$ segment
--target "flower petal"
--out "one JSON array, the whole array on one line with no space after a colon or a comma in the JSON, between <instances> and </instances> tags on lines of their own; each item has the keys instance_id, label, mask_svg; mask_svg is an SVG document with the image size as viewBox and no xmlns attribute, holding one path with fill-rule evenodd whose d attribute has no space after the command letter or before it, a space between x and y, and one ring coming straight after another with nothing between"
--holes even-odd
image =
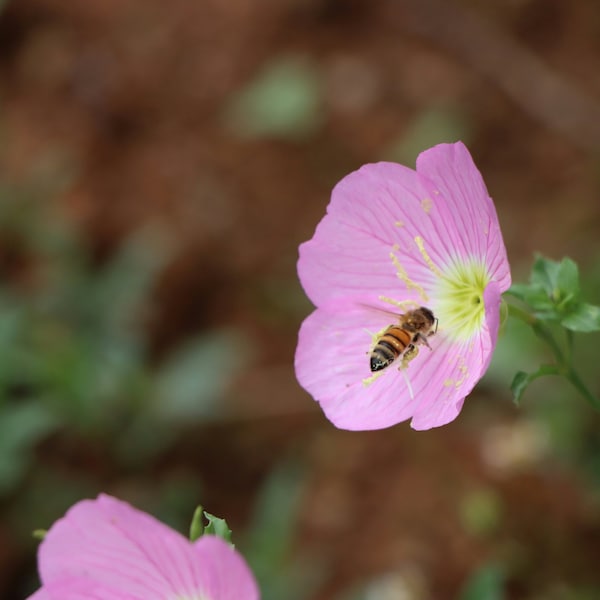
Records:
<instances>
[{"instance_id":1,"label":"flower petal","mask_svg":"<svg viewBox=\"0 0 600 600\"><path fill-rule=\"evenodd\" d=\"M484 183L465 146L461 142L454 144L441 144L421 154L417 161L417 172L397 164L384 162L366 165L342 179L333 190L327 214L319 224L312 239L301 245L298 266L299 277L307 294L316 306L335 298L372 291L373 297L385 296L427 304L432 280L450 262L458 257L479 258L486 262L491 278L499 282L504 291L510 286L510 272L495 210Z\"/></svg>"},{"instance_id":2,"label":"flower petal","mask_svg":"<svg viewBox=\"0 0 600 600\"><path fill-rule=\"evenodd\" d=\"M207 535L197 540L193 546L190 544L195 563L202 566L199 583L193 595L182 595L174 592L170 592L160 598L195 598L207 600L259 600L259 591L253 576L245 562L232 546L218 537ZM29 600L145 600L145 596L138 595L137 591L133 594L125 588L107 582L85 576L68 576L51 581L40 590Z\"/></svg>"},{"instance_id":3,"label":"flower petal","mask_svg":"<svg viewBox=\"0 0 600 600\"><path fill-rule=\"evenodd\" d=\"M300 383L319 403L344 393L352 386L363 388L362 380L371 377L368 355L374 334L394 321L394 316L351 301L340 301L326 305L313 312L303 323L300 330L295 359L296 374Z\"/></svg>"},{"instance_id":4,"label":"flower petal","mask_svg":"<svg viewBox=\"0 0 600 600\"><path fill-rule=\"evenodd\" d=\"M83 577L123 591L133 597L145 600L160 600L174 595L193 596L201 580L199 564L195 557L193 548L185 538L149 515L137 510L125 503L102 494L96 501L82 501L72 507L65 516L51 527L39 548L39 571L44 585L66 576Z\"/></svg>"},{"instance_id":5,"label":"flower petal","mask_svg":"<svg viewBox=\"0 0 600 600\"><path fill-rule=\"evenodd\" d=\"M202 566L202 572L201 576L203 593L212 600L258 600L260 594L254 576L238 552L226 542L220 538L208 534L198 539L194 545L198 561Z\"/></svg>"},{"instance_id":6,"label":"flower petal","mask_svg":"<svg viewBox=\"0 0 600 600\"><path fill-rule=\"evenodd\" d=\"M414 171L392 163L378 163L365 166L346 177L334 188L327 215L320 222L312 239L301 245L298 266L299 277L307 294L316 306L335 298L371 291L374 298L387 295L404 300L412 300L421 304L427 300L421 288L434 276L424 262L414 239L421 227L418 220L426 221L426 214L420 206L421 188ZM401 266L392 255L402 254ZM410 284L417 281L421 282L419 287Z\"/></svg>"},{"instance_id":7,"label":"flower petal","mask_svg":"<svg viewBox=\"0 0 600 600\"><path fill-rule=\"evenodd\" d=\"M295 363L296 371L299 382L320 404L326 415L337 427L352 430L367 430L389 427L413 416L429 396L438 394L444 389L443 380L461 375L460 365L440 364L444 359L444 351L437 348L443 344L443 339L436 335L430 339L431 350L422 347L417 357L410 362L407 370L399 371L400 362L391 365L374 376L371 372L367 355L372 343L372 332L378 332L393 322L389 314L347 301L325 306L314 311L303 323L300 331ZM442 377L438 386L432 385L435 373Z\"/></svg>"},{"instance_id":8,"label":"flower petal","mask_svg":"<svg viewBox=\"0 0 600 600\"><path fill-rule=\"evenodd\" d=\"M426 429L443 425L453 420L460 412L463 402L487 368L497 336L500 295L498 284L490 283L485 292L486 324L475 338L464 344L453 342L440 333L429 339L431 350L421 346L418 356L411 361L405 370L399 371L399 362L391 365L374 377L370 370L367 354L371 346L372 335L393 322L393 317L387 313L350 301L330 303L314 311L301 326L295 360L296 373L300 383L320 404L327 417L339 428L353 430L368 430L388 427L413 417L411 426L416 429Z\"/></svg>"},{"instance_id":9,"label":"flower petal","mask_svg":"<svg viewBox=\"0 0 600 600\"><path fill-rule=\"evenodd\" d=\"M461 344L447 341L443 348L438 349L439 356L445 355L444 362L436 367L428 370L429 385L427 389L428 399L420 404L410 425L415 429L422 430L443 425L455 419L462 408L464 400L488 368L496 342L499 323L499 309L501 298L499 285L493 282L486 287L484 294L485 312L484 326L469 342Z\"/></svg>"},{"instance_id":10,"label":"flower petal","mask_svg":"<svg viewBox=\"0 0 600 600\"><path fill-rule=\"evenodd\" d=\"M491 279L498 281L503 291L510 287L510 270L495 208L479 171L475 165L469 152L462 142L451 144L440 144L420 154L417 160L417 171L421 183L431 201L430 214L432 218L441 220L446 224L445 233L455 254L461 257L485 259Z\"/></svg>"},{"instance_id":11,"label":"flower petal","mask_svg":"<svg viewBox=\"0 0 600 600\"><path fill-rule=\"evenodd\" d=\"M475 165L463 143L437 145L419 156L416 171L390 163L369 164L344 178L333 191L326 215L318 225L313 239L301 246L298 270L303 287L318 309L301 326L295 362L298 381L318 401L329 419L341 429L375 429L389 426L411 417L413 428L424 429L448 423L458 415L465 399L489 364L498 329L500 294L510 286L509 266L493 202ZM425 348L400 373L394 364L372 376L366 356L374 336L391 323L397 323L398 314L414 308L414 304L426 306L440 317L439 332L430 342L432 352ZM387 308L387 316L368 307ZM471 315L470 304L479 309Z\"/></svg>"},{"instance_id":12,"label":"flower petal","mask_svg":"<svg viewBox=\"0 0 600 600\"><path fill-rule=\"evenodd\" d=\"M66 577L64 579L53 581L42 588L44 595L34 600L143 600L143 598L129 593L118 588L114 588L104 583L81 577Z\"/></svg>"}]
</instances>

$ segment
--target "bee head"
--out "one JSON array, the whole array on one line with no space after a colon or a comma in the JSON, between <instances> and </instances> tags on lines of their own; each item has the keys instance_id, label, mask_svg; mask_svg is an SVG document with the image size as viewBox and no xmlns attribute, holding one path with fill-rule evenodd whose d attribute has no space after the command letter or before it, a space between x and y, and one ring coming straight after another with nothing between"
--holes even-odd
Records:
<instances>
[{"instance_id":1,"label":"bee head","mask_svg":"<svg viewBox=\"0 0 600 600\"><path fill-rule=\"evenodd\" d=\"M433 313L429 308L425 307L421 307L418 310L420 313L426 320L432 327L436 320L436 319Z\"/></svg>"}]
</instances>

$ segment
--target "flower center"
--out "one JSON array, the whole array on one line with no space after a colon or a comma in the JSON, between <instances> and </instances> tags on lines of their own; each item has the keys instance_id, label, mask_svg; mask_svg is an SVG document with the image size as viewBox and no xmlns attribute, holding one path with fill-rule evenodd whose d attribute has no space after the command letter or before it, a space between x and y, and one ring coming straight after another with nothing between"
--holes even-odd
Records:
<instances>
[{"instance_id":1,"label":"flower center","mask_svg":"<svg viewBox=\"0 0 600 600\"><path fill-rule=\"evenodd\" d=\"M443 277L439 279L435 291L436 304L435 313L441 326L448 336L457 341L468 341L481 328L485 315L485 310L483 294L486 287L490 280L485 263L481 260L473 258L467 259L457 259L443 268Z\"/></svg>"}]
</instances>

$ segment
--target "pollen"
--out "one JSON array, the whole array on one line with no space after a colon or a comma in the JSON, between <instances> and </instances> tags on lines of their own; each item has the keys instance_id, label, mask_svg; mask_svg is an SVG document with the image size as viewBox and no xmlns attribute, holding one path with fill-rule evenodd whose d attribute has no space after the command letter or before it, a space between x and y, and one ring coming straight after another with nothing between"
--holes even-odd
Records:
<instances>
[{"instance_id":1,"label":"pollen","mask_svg":"<svg viewBox=\"0 0 600 600\"><path fill-rule=\"evenodd\" d=\"M377 372L366 378L362 379L362 383L364 387L368 387L370 385L377 379L386 372L382 370Z\"/></svg>"},{"instance_id":2,"label":"pollen","mask_svg":"<svg viewBox=\"0 0 600 600\"><path fill-rule=\"evenodd\" d=\"M458 341L469 341L481 327L485 317L484 292L487 285L491 280L484 262L475 258L466 259L460 258L443 268L443 276L439 278L436 287L436 297L438 301L435 308L436 314L447 335Z\"/></svg>"},{"instance_id":3,"label":"pollen","mask_svg":"<svg viewBox=\"0 0 600 600\"><path fill-rule=\"evenodd\" d=\"M423 287L419 284L410 279L406 271L395 254L394 252L390 252L390 257L394 266L396 270L397 277L405 283L407 289L414 289L419 295L424 302L428 302L428 297ZM398 250L398 246L394 246L393 250Z\"/></svg>"},{"instance_id":4,"label":"pollen","mask_svg":"<svg viewBox=\"0 0 600 600\"><path fill-rule=\"evenodd\" d=\"M429 198L425 198L421 200L421 206L425 213L428 214L430 213L431 209L433 206L433 201Z\"/></svg>"},{"instance_id":5,"label":"pollen","mask_svg":"<svg viewBox=\"0 0 600 600\"><path fill-rule=\"evenodd\" d=\"M413 300L404 300L400 301L383 295L377 296L380 301L390 304L404 312L409 310L418 308L421 305Z\"/></svg>"},{"instance_id":6,"label":"pollen","mask_svg":"<svg viewBox=\"0 0 600 600\"><path fill-rule=\"evenodd\" d=\"M435 264L427 252L425 248L425 244L423 238L417 235L414 240L426 264L437 277L442 278L445 276L443 274Z\"/></svg>"}]
</instances>

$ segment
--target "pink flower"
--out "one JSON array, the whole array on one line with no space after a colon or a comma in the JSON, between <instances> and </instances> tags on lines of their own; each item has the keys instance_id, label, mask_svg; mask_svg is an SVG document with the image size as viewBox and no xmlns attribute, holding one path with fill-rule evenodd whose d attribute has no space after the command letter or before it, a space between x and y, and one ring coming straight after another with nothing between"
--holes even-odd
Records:
<instances>
[{"instance_id":1,"label":"pink flower","mask_svg":"<svg viewBox=\"0 0 600 600\"><path fill-rule=\"evenodd\" d=\"M385 428L412 417L411 427L424 430L451 422L458 415L466 398L488 367L497 338L501 293L511 285L510 271L494 205L466 147L461 143L437 145L418 156L416 171L394 163L369 164L346 177L334 188L329 206L312 239L300 246L299 278L307 294L317 308L301 325L295 361L296 374L301 385L319 402L327 417L339 428L357 430ZM423 306L431 310L437 320L429 333L415 340L415 352L403 354L389 367L372 372L368 355L389 325L399 323L399 315Z\"/></svg>"},{"instance_id":2,"label":"pink flower","mask_svg":"<svg viewBox=\"0 0 600 600\"><path fill-rule=\"evenodd\" d=\"M95 500L85 500L77 503L59 520L52 526L39 546L38 563L42 586L29 600L257 600L260 594L252 574L242 557L225 541L212 535L203 536L193 543L152 517L111 496L101 495Z\"/></svg>"}]
</instances>

